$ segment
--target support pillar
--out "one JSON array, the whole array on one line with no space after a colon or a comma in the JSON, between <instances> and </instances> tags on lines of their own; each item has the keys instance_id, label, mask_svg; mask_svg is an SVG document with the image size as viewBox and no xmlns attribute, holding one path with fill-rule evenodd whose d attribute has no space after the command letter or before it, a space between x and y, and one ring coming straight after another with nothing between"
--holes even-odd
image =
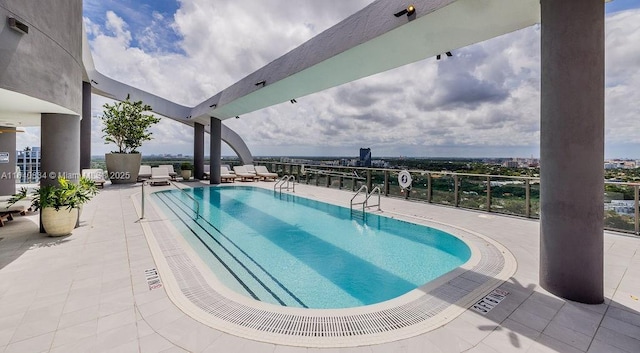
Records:
<instances>
[{"instance_id":1,"label":"support pillar","mask_svg":"<svg viewBox=\"0 0 640 353\"><path fill-rule=\"evenodd\" d=\"M91 169L91 135L92 131L91 102L91 85L87 82L83 82L82 89L82 118L80 124L80 169Z\"/></svg>"},{"instance_id":2,"label":"support pillar","mask_svg":"<svg viewBox=\"0 0 640 353\"><path fill-rule=\"evenodd\" d=\"M52 185L56 185L58 177L64 177L69 180L75 182L79 179L80 173L80 147L81 127L80 116L74 115L42 113L41 116L41 171L40 186ZM45 233L44 229L40 222L40 232Z\"/></svg>"},{"instance_id":3,"label":"support pillar","mask_svg":"<svg viewBox=\"0 0 640 353\"><path fill-rule=\"evenodd\" d=\"M78 148L80 144L80 116L75 115L57 114L41 114L41 173L46 176L40 180L41 186L57 184L57 177L62 176L72 181L76 181L79 177L80 167L80 152Z\"/></svg>"},{"instance_id":4,"label":"support pillar","mask_svg":"<svg viewBox=\"0 0 640 353\"><path fill-rule=\"evenodd\" d=\"M600 0L541 0L542 29L541 34L541 162L540 285L551 293L570 300L594 304L603 302L603 209L604 177L603 163L604 157L604 2Z\"/></svg>"},{"instance_id":5,"label":"support pillar","mask_svg":"<svg viewBox=\"0 0 640 353\"><path fill-rule=\"evenodd\" d=\"M216 185L221 183L221 142L222 144L221 135L221 131L222 127L221 120L220 120L211 116L210 121L210 184L216 184Z\"/></svg>"},{"instance_id":6,"label":"support pillar","mask_svg":"<svg viewBox=\"0 0 640 353\"><path fill-rule=\"evenodd\" d=\"M197 179L203 179L204 173L204 136L205 132L204 125L198 123L194 123L194 177Z\"/></svg>"},{"instance_id":7,"label":"support pillar","mask_svg":"<svg viewBox=\"0 0 640 353\"><path fill-rule=\"evenodd\" d=\"M10 132L0 134L0 158L0 196L6 196L15 194L16 190L16 178L20 177L16 173L16 133ZM0 127L4 130L17 130L13 127ZM7 156L8 160L4 161Z\"/></svg>"}]
</instances>

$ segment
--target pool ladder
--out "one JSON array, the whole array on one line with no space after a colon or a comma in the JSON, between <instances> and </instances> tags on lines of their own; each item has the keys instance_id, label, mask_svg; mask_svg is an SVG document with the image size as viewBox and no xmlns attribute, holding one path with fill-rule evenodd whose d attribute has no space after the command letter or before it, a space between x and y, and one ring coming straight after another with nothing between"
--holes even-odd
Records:
<instances>
[{"instance_id":1,"label":"pool ladder","mask_svg":"<svg viewBox=\"0 0 640 353\"><path fill-rule=\"evenodd\" d=\"M279 191L281 194L283 189L287 191L291 188L291 190L295 193L295 184L296 180L294 175L284 175L283 177L274 184L274 192ZM290 186L290 181L291 183L291 187Z\"/></svg>"},{"instance_id":2,"label":"pool ladder","mask_svg":"<svg viewBox=\"0 0 640 353\"><path fill-rule=\"evenodd\" d=\"M364 220L366 216L366 208L377 207L377 211L381 211L380 205L381 195L381 190L377 185L369 194L367 185L362 185L359 189L350 200L350 205L351 215L354 216L354 205L362 205L362 219ZM369 199L375 194L377 194L377 204L369 204ZM366 195L364 201L360 202L353 202L360 194Z\"/></svg>"}]
</instances>

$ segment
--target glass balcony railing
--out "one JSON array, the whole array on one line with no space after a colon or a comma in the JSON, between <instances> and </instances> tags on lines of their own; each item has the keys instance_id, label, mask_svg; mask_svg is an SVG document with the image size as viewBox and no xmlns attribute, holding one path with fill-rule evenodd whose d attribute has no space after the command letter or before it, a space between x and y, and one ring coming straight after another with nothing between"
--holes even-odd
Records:
<instances>
[{"instance_id":1,"label":"glass balcony railing","mask_svg":"<svg viewBox=\"0 0 640 353\"><path fill-rule=\"evenodd\" d=\"M314 166L269 162L265 164L281 176L285 174L293 174L300 183L350 191L358 190L362 185L367 185L370 191L377 185L385 196L412 200L495 213L532 218L540 218L540 178L473 174L416 170L409 170L413 180L411 190L403 190L398 183L398 174L401 170L357 167L325 166ZM619 183L605 182L604 199L604 219L605 229L631 233L640 234L639 192L640 184L634 183Z\"/></svg>"}]
</instances>

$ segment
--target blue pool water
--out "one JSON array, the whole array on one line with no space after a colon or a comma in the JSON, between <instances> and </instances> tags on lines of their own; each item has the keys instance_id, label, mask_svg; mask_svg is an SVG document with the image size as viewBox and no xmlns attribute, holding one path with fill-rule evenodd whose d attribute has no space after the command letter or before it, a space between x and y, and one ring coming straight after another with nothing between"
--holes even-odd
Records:
<instances>
[{"instance_id":1,"label":"blue pool water","mask_svg":"<svg viewBox=\"0 0 640 353\"><path fill-rule=\"evenodd\" d=\"M351 216L350 209L287 194L276 194L272 191L259 188L243 186L186 189L200 204L200 216L197 221L193 220L195 203L177 190L153 193L154 197L165 213L172 215L174 224L221 281L232 290L258 300L286 306L317 308L345 308L377 303L400 296L456 268L468 260L471 254L469 247L458 238L439 230L368 213L366 218Z\"/></svg>"}]
</instances>

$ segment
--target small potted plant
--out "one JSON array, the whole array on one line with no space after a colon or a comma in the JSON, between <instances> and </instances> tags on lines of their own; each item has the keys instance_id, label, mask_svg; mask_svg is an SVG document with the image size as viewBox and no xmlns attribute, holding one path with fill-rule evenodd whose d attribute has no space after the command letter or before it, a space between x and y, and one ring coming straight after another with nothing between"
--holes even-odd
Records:
<instances>
[{"instance_id":1,"label":"small potted plant","mask_svg":"<svg viewBox=\"0 0 640 353\"><path fill-rule=\"evenodd\" d=\"M192 174L193 166L192 164L188 162L185 162L181 164L181 175L184 180L189 180Z\"/></svg>"},{"instance_id":2,"label":"small potted plant","mask_svg":"<svg viewBox=\"0 0 640 353\"><path fill-rule=\"evenodd\" d=\"M58 185L50 185L44 186L36 190L33 195L28 195L27 189L23 188L8 201L11 204L28 197L32 197L31 204L31 209L34 211L41 210L41 218L42 224L47 234L51 236L60 236L69 235L75 227L79 216L79 211L82 205L90 200L98 192L97 187L93 181L82 176L78 184L71 183L66 178L57 178Z\"/></svg>"},{"instance_id":3,"label":"small potted plant","mask_svg":"<svg viewBox=\"0 0 640 353\"><path fill-rule=\"evenodd\" d=\"M151 140L152 133L147 130L161 120L150 114L144 114L153 109L141 101L131 102L128 95L124 101L103 105L104 111L101 118L104 125L103 130L105 143L113 143L118 147L118 151L106 154L105 158L109 179L115 184L136 182L141 162L141 154L136 150L141 146L143 141Z\"/></svg>"}]
</instances>

